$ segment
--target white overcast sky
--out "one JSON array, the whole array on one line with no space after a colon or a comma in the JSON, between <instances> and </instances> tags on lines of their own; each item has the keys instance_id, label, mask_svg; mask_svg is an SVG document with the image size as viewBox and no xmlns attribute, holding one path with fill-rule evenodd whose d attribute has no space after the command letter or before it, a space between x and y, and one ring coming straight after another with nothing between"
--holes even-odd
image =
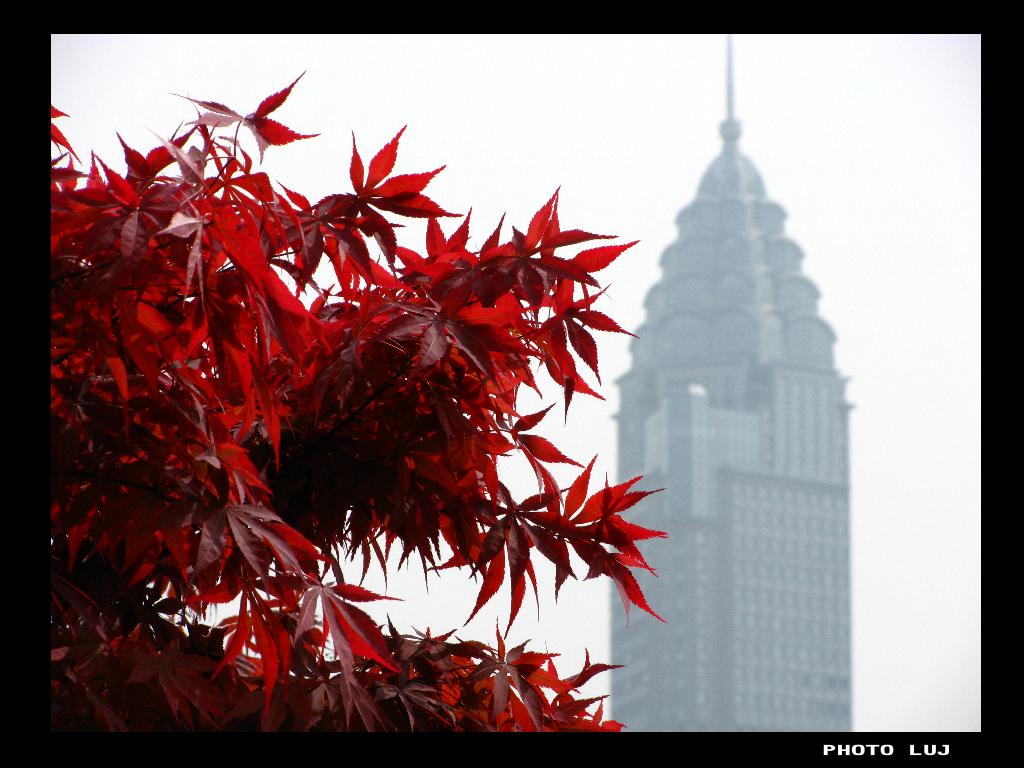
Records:
<instances>
[{"instance_id":1,"label":"white overcast sky","mask_svg":"<svg viewBox=\"0 0 1024 768\"><path fill-rule=\"evenodd\" d=\"M820 311L838 332L837 365L850 379L851 413L854 727L859 730L980 730L980 36L738 36L735 40L736 113L743 124L742 149L761 171L769 196L788 210L787 231L806 251L804 269L821 289ZM405 124L397 172L447 168L426 191L450 211L472 210L477 245L504 211L520 229L559 185L561 224L642 241L602 275L612 286L603 307L630 330L643 322L642 297L659 276L658 257L675 236L674 216L694 198L699 177L721 148L717 130L724 111L724 36L57 36L51 38L51 102L72 117L58 123L80 155L92 150L117 170L124 166L115 130L143 153L156 144L148 128L166 136L195 113L176 93L222 102L244 113L307 70L286 104L273 116L297 131L322 136L268 151L264 170L310 198L349 190L347 171L353 130L365 160ZM562 672L578 666L586 645L595 659L609 660L608 587L602 582L568 582L557 605L551 599L551 573L542 577L541 622L528 598L510 638L563 652ZM595 474L615 476L616 378L630 366L626 338L603 334L599 340L606 404L578 395L566 426L551 411L542 431L583 463L600 451ZM388 592L406 599L370 610L381 621L387 609L398 624L442 631L461 626L475 598L458 572L432 580L429 596L417 571L391 578ZM484 641L509 612L506 587L463 632ZM528 475L511 466L514 490L531 493ZM422 226L405 229L408 246L422 248ZM598 677L587 692L603 693L608 682Z\"/></svg>"}]
</instances>

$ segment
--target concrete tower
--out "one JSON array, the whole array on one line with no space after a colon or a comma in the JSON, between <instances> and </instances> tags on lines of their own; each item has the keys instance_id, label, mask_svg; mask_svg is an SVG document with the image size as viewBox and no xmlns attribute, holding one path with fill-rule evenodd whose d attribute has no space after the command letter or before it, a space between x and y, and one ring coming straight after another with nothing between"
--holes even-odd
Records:
<instances>
[{"instance_id":1,"label":"concrete tower","mask_svg":"<svg viewBox=\"0 0 1024 768\"><path fill-rule=\"evenodd\" d=\"M850 632L848 422L845 382L833 365L835 333L818 314L818 288L802 271L803 251L784 232L785 209L767 198L761 175L739 148L740 124L733 115L731 40L728 45L726 118L719 129L724 145L701 179L696 199L677 215L678 237L661 255L662 277L645 299L646 319L632 345L632 369L620 379L619 477L645 476L645 486L666 488L636 508L636 523L667 531L670 538L648 541L645 554L660 576L640 578L642 588L666 624L634 611L628 627L620 605L612 611L612 660L626 667L612 674L612 714L633 730L728 731L841 731L850 729Z\"/></svg>"}]
</instances>

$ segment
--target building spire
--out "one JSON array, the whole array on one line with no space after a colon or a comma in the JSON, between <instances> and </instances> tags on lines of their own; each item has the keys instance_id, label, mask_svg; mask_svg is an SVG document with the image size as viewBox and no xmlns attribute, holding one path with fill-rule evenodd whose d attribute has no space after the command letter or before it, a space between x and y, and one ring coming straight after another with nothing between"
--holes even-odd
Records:
<instances>
[{"instance_id":1,"label":"building spire","mask_svg":"<svg viewBox=\"0 0 1024 768\"><path fill-rule=\"evenodd\" d=\"M734 118L733 70L732 41L732 34L726 35L727 47L727 112L726 119L731 122Z\"/></svg>"},{"instance_id":2,"label":"building spire","mask_svg":"<svg viewBox=\"0 0 1024 768\"><path fill-rule=\"evenodd\" d=\"M732 35L726 35L726 118L720 126L720 135L729 144L733 144L739 139L741 132L740 123L734 118L734 96L733 73Z\"/></svg>"}]
</instances>

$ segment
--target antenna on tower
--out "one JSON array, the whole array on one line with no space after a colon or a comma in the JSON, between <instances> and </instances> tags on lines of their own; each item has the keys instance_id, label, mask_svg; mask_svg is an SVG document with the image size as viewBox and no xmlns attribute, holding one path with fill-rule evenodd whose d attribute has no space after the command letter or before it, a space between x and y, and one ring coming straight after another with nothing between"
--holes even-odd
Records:
<instances>
[{"instance_id":1,"label":"antenna on tower","mask_svg":"<svg viewBox=\"0 0 1024 768\"><path fill-rule=\"evenodd\" d=\"M720 134L729 146L735 146L735 142L739 139L741 132L740 122L734 118L734 97L733 74L732 35L726 35L726 119L721 123Z\"/></svg>"},{"instance_id":2,"label":"antenna on tower","mask_svg":"<svg viewBox=\"0 0 1024 768\"><path fill-rule=\"evenodd\" d=\"M726 119L730 121L734 120L734 106L733 73L732 34L726 35L727 49L727 114Z\"/></svg>"}]
</instances>

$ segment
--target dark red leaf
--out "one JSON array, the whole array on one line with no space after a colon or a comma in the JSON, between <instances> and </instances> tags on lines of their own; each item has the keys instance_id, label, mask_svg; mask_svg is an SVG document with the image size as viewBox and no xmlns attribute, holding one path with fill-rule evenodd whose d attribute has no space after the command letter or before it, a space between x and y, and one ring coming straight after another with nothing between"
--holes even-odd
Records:
<instances>
[{"instance_id":1,"label":"dark red leaf","mask_svg":"<svg viewBox=\"0 0 1024 768\"><path fill-rule=\"evenodd\" d=\"M248 118L259 118L264 117L274 111L282 105L288 97L291 91L305 73L304 71L290 85L278 92L264 99L253 113Z\"/></svg>"},{"instance_id":2,"label":"dark red leaf","mask_svg":"<svg viewBox=\"0 0 1024 768\"><path fill-rule=\"evenodd\" d=\"M573 245L595 239L613 239L615 236L599 235L575 229L573 230L562 231L552 234L547 232L541 242L542 247L546 250L564 246Z\"/></svg>"},{"instance_id":3,"label":"dark red leaf","mask_svg":"<svg viewBox=\"0 0 1024 768\"><path fill-rule=\"evenodd\" d=\"M585 500L590 480L592 469L597 457L591 458L591 460L584 471L576 479L570 487L565 499L565 516L570 517L577 512Z\"/></svg>"},{"instance_id":4,"label":"dark red leaf","mask_svg":"<svg viewBox=\"0 0 1024 768\"><path fill-rule=\"evenodd\" d=\"M197 573L203 573L212 564L221 559L226 545L227 519L226 512L222 510L214 514L203 524L195 567Z\"/></svg>"},{"instance_id":5,"label":"dark red leaf","mask_svg":"<svg viewBox=\"0 0 1024 768\"><path fill-rule=\"evenodd\" d=\"M454 217L458 215L444 210L429 198L421 194L410 196L403 195L391 198L373 198L373 205L378 208L402 215L414 218L426 218L436 216Z\"/></svg>"},{"instance_id":6,"label":"dark red leaf","mask_svg":"<svg viewBox=\"0 0 1024 768\"><path fill-rule=\"evenodd\" d=\"M601 247L582 251L571 260L574 264L589 273L595 272L605 268L623 252L640 241L634 241L627 244Z\"/></svg>"},{"instance_id":7,"label":"dark red leaf","mask_svg":"<svg viewBox=\"0 0 1024 768\"><path fill-rule=\"evenodd\" d=\"M441 323L436 322L429 325L422 339L419 350L418 367L430 366L442 358L448 350L449 343Z\"/></svg>"},{"instance_id":8,"label":"dark red leaf","mask_svg":"<svg viewBox=\"0 0 1024 768\"><path fill-rule=\"evenodd\" d=\"M263 158L265 150L268 145L278 146L285 145L294 141L318 136L320 134L299 134L281 123L265 117L258 117L243 121L249 127L257 141L260 151L260 157Z\"/></svg>"},{"instance_id":9,"label":"dark red leaf","mask_svg":"<svg viewBox=\"0 0 1024 768\"><path fill-rule=\"evenodd\" d=\"M504 551L499 549L497 555L490 561L473 610L465 623L468 624L488 600L498 591L504 578L505 567L505 560Z\"/></svg>"},{"instance_id":10,"label":"dark red leaf","mask_svg":"<svg viewBox=\"0 0 1024 768\"><path fill-rule=\"evenodd\" d=\"M528 431L534 428L543 418L546 414L553 406L553 405L540 411L523 417L517 420L513 427L515 433Z\"/></svg>"},{"instance_id":11,"label":"dark red leaf","mask_svg":"<svg viewBox=\"0 0 1024 768\"><path fill-rule=\"evenodd\" d=\"M357 149L355 137L353 131L352 138L352 156L350 166L350 179L354 190L357 194L361 193L364 188L364 171L363 164Z\"/></svg>"},{"instance_id":12,"label":"dark red leaf","mask_svg":"<svg viewBox=\"0 0 1024 768\"><path fill-rule=\"evenodd\" d=\"M372 190L391 173L397 158L398 143L407 126L405 126L397 133L395 137L374 156L370 163L365 187Z\"/></svg>"},{"instance_id":13,"label":"dark red leaf","mask_svg":"<svg viewBox=\"0 0 1024 768\"><path fill-rule=\"evenodd\" d=\"M525 236L524 249L528 251L534 248L540 241L547 227L553 211L557 204L558 192L557 189L552 198L535 213L531 221Z\"/></svg>"},{"instance_id":14,"label":"dark red leaf","mask_svg":"<svg viewBox=\"0 0 1024 768\"><path fill-rule=\"evenodd\" d=\"M583 468L581 464L565 456L553 445L547 440L541 436L519 434L518 439L534 456L542 461L553 463L565 463L574 465Z\"/></svg>"},{"instance_id":15,"label":"dark red leaf","mask_svg":"<svg viewBox=\"0 0 1024 768\"><path fill-rule=\"evenodd\" d=\"M126 163L129 173L139 177L147 177L150 173L148 165L145 158L137 151L127 145L119 134L117 134L118 139L123 147Z\"/></svg>"},{"instance_id":16,"label":"dark red leaf","mask_svg":"<svg viewBox=\"0 0 1024 768\"><path fill-rule=\"evenodd\" d=\"M394 176L380 184L373 190L373 196L396 198L402 196L411 196L422 191L434 177L443 170L445 166L441 166L433 171L416 174L409 174Z\"/></svg>"},{"instance_id":17,"label":"dark red leaf","mask_svg":"<svg viewBox=\"0 0 1024 768\"><path fill-rule=\"evenodd\" d=\"M600 383L600 377L598 366L597 346L594 339L583 327L571 322L567 322L566 327L568 339L579 356L595 374Z\"/></svg>"},{"instance_id":18,"label":"dark red leaf","mask_svg":"<svg viewBox=\"0 0 1024 768\"><path fill-rule=\"evenodd\" d=\"M591 310L577 312L576 316L582 323L598 330L612 332L624 333L635 337L635 335L623 329L613 320L603 313Z\"/></svg>"},{"instance_id":19,"label":"dark red leaf","mask_svg":"<svg viewBox=\"0 0 1024 768\"><path fill-rule=\"evenodd\" d=\"M346 600L350 601L359 602L379 600L397 600L400 598L391 597L380 595L357 585L351 584L340 584L333 587L333 591Z\"/></svg>"}]
</instances>

